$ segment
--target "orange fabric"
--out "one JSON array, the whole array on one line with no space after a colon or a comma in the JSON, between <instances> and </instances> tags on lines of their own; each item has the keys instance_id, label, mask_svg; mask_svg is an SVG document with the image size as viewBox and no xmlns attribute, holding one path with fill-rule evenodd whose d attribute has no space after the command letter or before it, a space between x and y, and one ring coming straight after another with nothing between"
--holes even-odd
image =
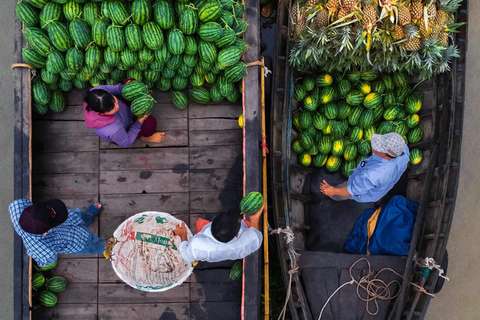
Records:
<instances>
[{"instance_id":1,"label":"orange fabric","mask_svg":"<svg viewBox=\"0 0 480 320\"><path fill-rule=\"evenodd\" d=\"M196 222L196 233L199 233L207 224L211 222L211 221L202 218L198 218ZM244 219L243 220L250 229L251 226L251 222Z\"/></svg>"}]
</instances>

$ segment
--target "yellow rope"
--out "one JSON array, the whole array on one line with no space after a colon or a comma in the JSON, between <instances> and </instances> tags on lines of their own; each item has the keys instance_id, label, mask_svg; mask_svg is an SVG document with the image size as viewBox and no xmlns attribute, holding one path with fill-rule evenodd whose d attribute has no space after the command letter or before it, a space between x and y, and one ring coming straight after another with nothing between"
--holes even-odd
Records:
<instances>
[{"instance_id":1,"label":"yellow rope","mask_svg":"<svg viewBox=\"0 0 480 320\"><path fill-rule=\"evenodd\" d=\"M31 70L35 70L35 68L34 68L30 65L26 63L13 63L11 67L12 69L21 67L30 69Z\"/></svg>"}]
</instances>

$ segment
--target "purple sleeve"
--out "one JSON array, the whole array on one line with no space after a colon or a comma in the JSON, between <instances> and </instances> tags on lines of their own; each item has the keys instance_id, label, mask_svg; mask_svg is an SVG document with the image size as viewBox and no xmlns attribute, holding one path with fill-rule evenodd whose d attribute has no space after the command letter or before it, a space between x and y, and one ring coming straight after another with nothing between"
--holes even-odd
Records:
<instances>
[{"instance_id":1,"label":"purple sleeve","mask_svg":"<svg viewBox=\"0 0 480 320\"><path fill-rule=\"evenodd\" d=\"M122 147L129 147L134 141L137 137L139 133L141 130L142 125L139 121L135 121L130 127L128 131L125 130L123 126L112 135L110 137L111 140L115 143Z\"/></svg>"},{"instance_id":2,"label":"purple sleeve","mask_svg":"<svg viewBox=\"0 0 480 320\"><path fill-rule=\"evenodd\" d=\"M124 85L120 83L121 84L113 85L99 85L91 89L92 90L96 90L101 89L99 90L104 90L114 95L119 98L122 98L122 89Z\"/></svg>"}]
</instances>

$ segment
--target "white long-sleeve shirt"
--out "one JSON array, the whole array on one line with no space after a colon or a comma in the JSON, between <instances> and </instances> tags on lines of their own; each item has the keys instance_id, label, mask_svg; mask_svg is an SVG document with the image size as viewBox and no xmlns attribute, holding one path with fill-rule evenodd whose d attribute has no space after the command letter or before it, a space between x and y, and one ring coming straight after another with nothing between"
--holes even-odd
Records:
<instances>
[{"instance_id":1,"label":"white long-sleeve shirt","mask_svg":"<svg viewBox=\"0 0 480 320\"><path fill-rule=\"evenodd\" d=\"M211 223L207 224L203 229L189 240L187 241L183 241L180 246L180 252L185 261L192 262L197 260L211 262L217 262L227 260L233 260L242 259L252 253L259 249L262 243L263 237L262 233L253 227L248 227L242 219L240 229L238 235L233 239L227 243L220 242L214 238L211 232Z\"/></svg>"}]
</instances>

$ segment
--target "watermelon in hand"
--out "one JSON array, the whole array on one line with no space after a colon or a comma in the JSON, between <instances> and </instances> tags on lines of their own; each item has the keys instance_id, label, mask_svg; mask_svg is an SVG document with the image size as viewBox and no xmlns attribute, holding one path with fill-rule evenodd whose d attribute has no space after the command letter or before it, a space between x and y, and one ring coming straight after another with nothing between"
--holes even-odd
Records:
<instances>
[{"instance_id":1,"label":"watermelon in hand","mask_svg":"<svg viewBox=\"0 0 480 320\"><path fill-rule=\"evenodd\" d=\"M258 192L250 192L242 199L239 206L241 214L252 215L258 212L262 207L264 203L264 199L262 194Z\"/></svg>"}]
</instances>

